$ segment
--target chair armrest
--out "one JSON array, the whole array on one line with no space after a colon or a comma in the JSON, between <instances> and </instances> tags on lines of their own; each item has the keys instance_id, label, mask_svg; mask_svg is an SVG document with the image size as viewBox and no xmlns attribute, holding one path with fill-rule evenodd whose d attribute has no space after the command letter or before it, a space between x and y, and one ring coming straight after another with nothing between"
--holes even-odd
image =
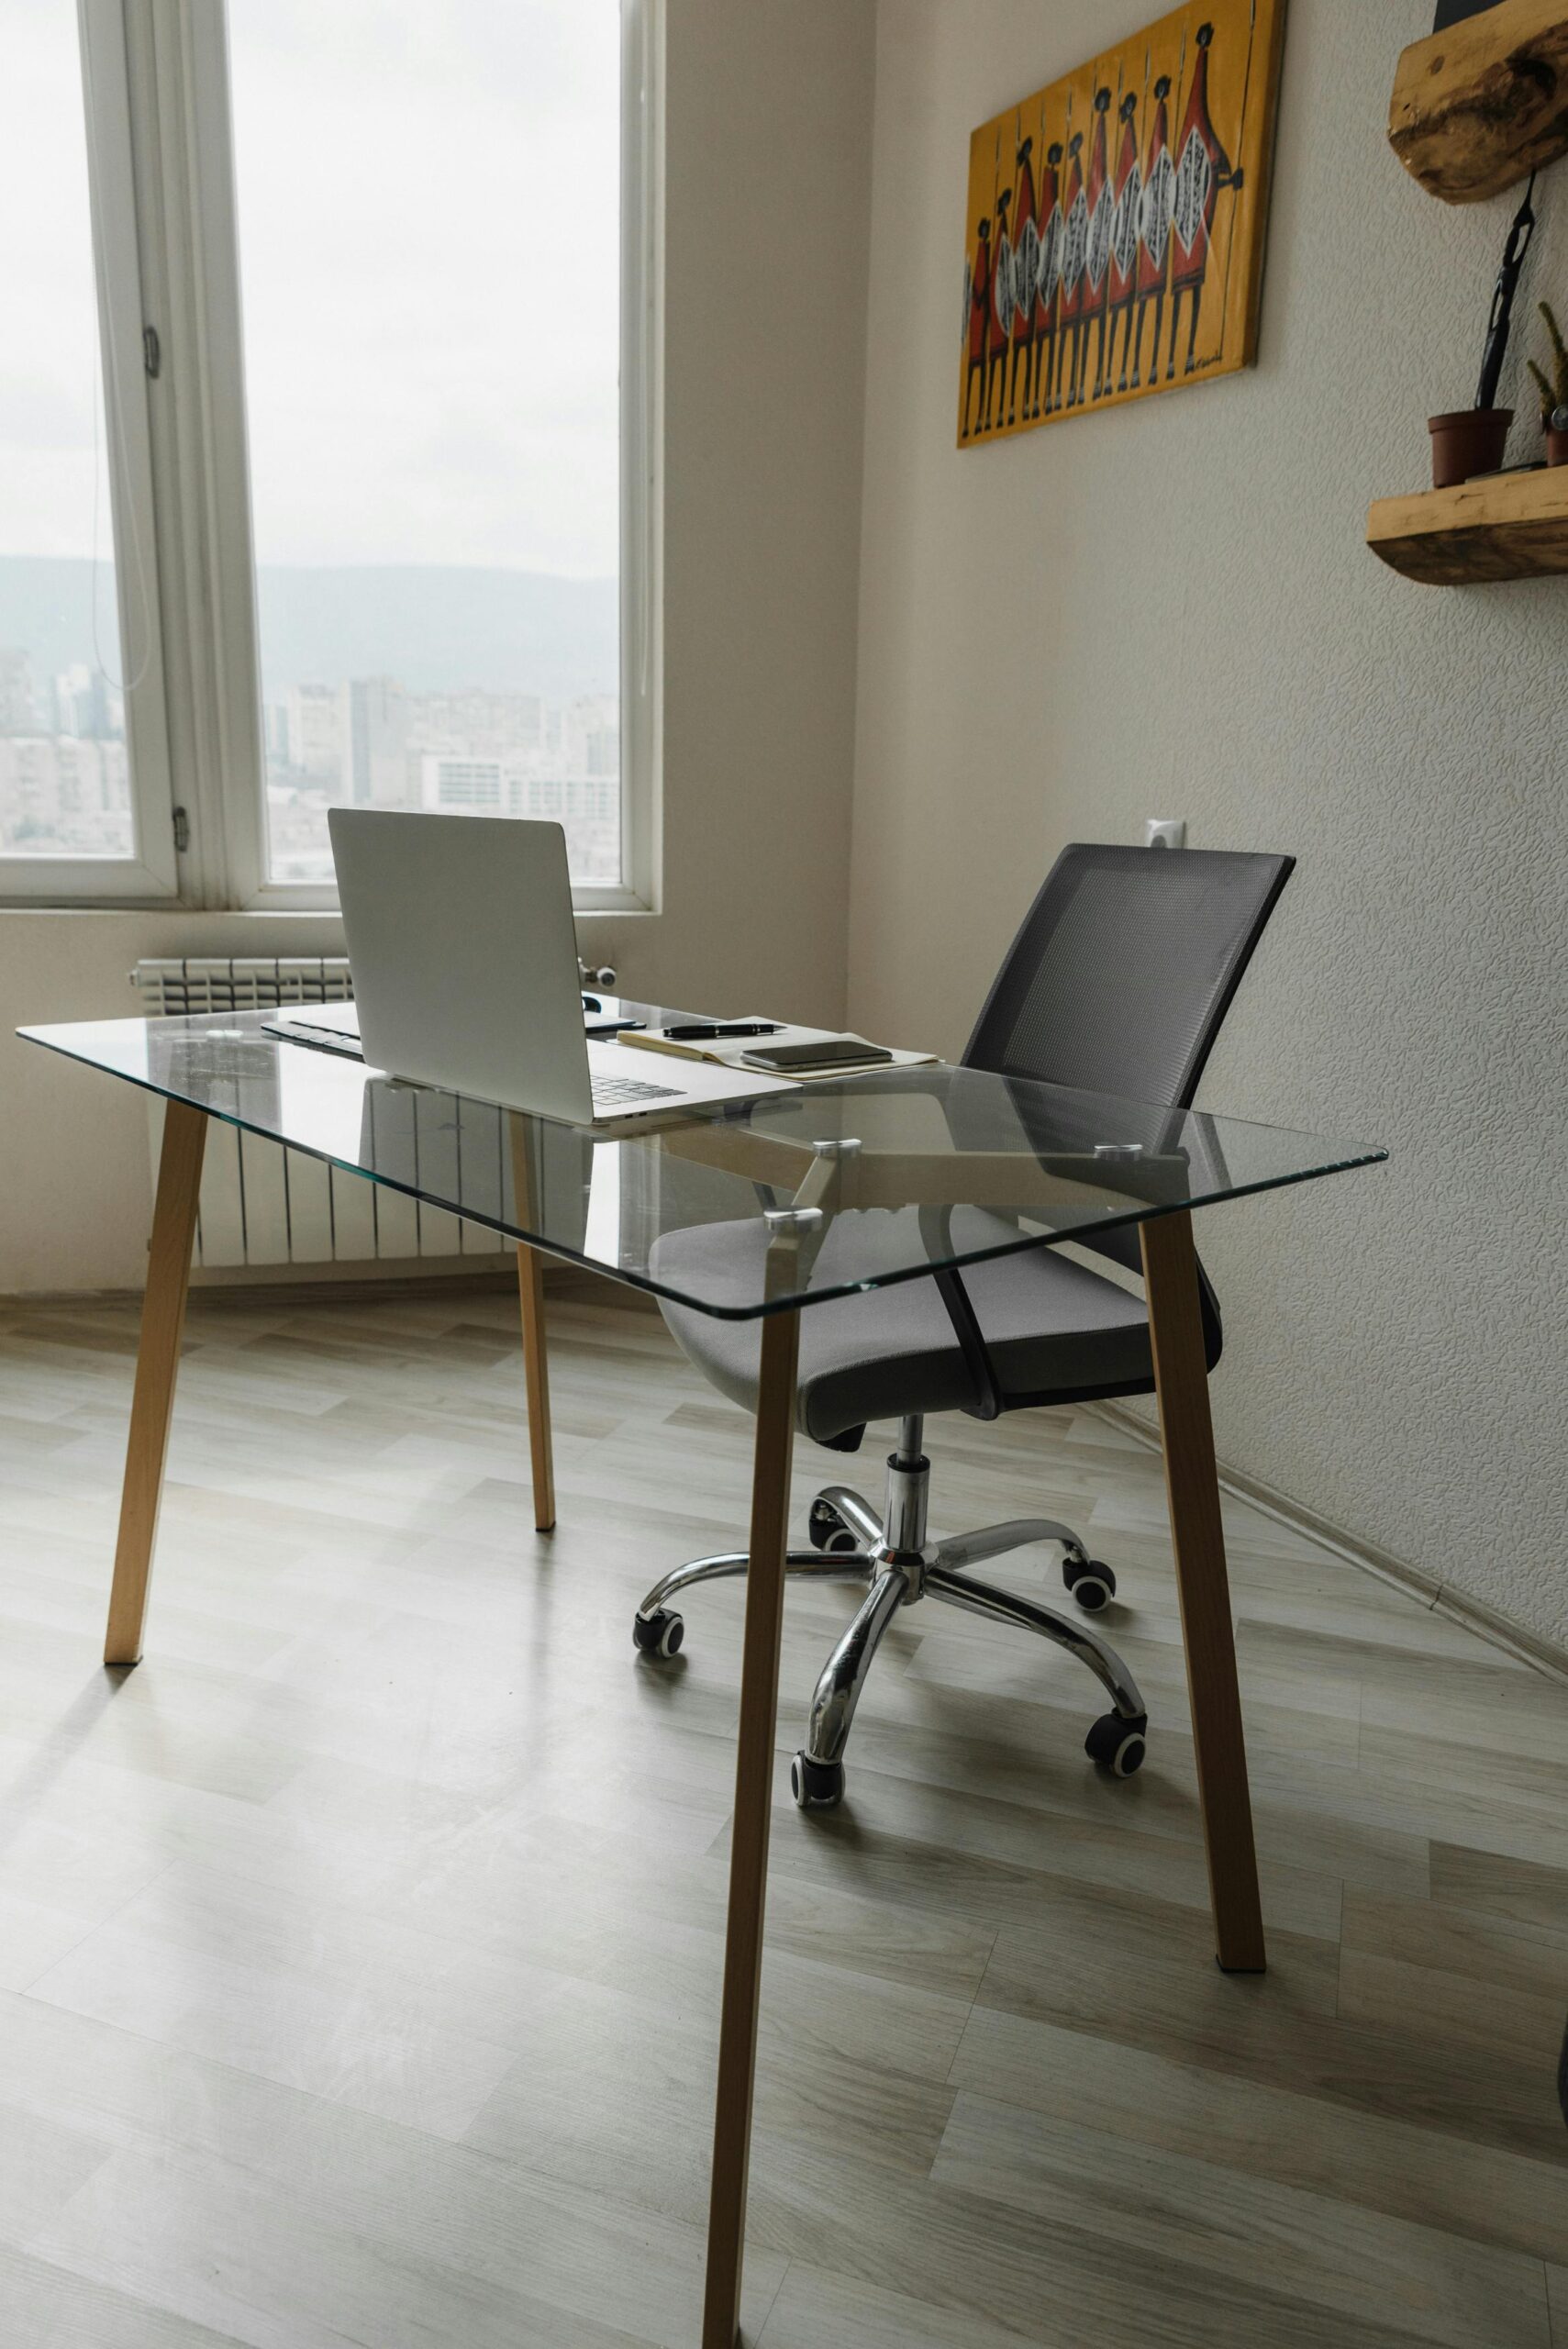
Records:
<instances>
[{"instance_id":1,"label":"chair armrest","mask_svg":"<svg viewBox=\"0 0 1568 2349\"><path fill-rule=\"evenodd\" d=\"M989 1422L1002 1415L1001 1390L990 1353L962 1276L956 1269L946 1268L934 1273L935 1285L946 1310L966 1367L975 1388L976 1400L969 1414ZM951 1253L951 1207L922 1207L918 1211L921 1238L929 1255L935 1258Z\"/></svg>"}]
</instances>

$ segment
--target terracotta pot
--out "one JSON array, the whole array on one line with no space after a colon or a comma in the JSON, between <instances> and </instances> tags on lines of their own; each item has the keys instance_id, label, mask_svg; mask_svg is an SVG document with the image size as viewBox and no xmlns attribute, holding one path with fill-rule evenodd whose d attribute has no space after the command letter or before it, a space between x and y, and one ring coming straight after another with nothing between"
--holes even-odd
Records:
<instances>
[{"instance_id":1,"label":"terracotta pot","mask_svg":"<svg viewBox=\"0 0 1568 2349\"><path fill-rule=\"evenodd\" d=\"M1429 418L1432 448L1433 484L1439 489L1457 484L1479 473L1496 471L1502 465L1514 410L1472 408Z\"/></svg>"},{"instance_id":2,"label":"terracotta pot","mask_svg":"<svg viewBox=\"0 0 1568 2349\"><path fill-rule=\"evenodd\" d=\"M1559 429L1548 428L1545 436L1548 465L1551 467L1568 464L1568 429Z\"/></svg>"}]
</instances>

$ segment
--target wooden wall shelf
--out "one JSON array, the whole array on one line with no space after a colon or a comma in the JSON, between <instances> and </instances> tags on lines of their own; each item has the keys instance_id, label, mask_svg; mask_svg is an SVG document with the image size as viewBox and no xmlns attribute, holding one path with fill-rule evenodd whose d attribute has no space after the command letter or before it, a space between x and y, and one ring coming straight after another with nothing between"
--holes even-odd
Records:
<instances>
[{"instance_id":1,"label":"wooden wall shelf","mask_svg":"<svg viewBox=\"0 0 1568 2349\"><path fill-rule=\"evenodd\" d=\"M1459 585L1568 573L1568 465L1482 479L1452 488L1378 501L1369 510L1368 545L1385 562L1407 576L1427 584Z\"/></svg>"},{"instance_id":2,"label":"wooden wall shelf","mask_svg":"<svg viewBox=\"0 0 1568 2349\"><path fill-rule=\"evenodd\" d=\"M1429 192L1451 203L1472 203L1492 197L1568 151L1568 6L1563 0L1499 0L1499 5L1407 48L1399 61L1390 110L1389 139L1401 161Z\"/></svg>"}]
</instances>

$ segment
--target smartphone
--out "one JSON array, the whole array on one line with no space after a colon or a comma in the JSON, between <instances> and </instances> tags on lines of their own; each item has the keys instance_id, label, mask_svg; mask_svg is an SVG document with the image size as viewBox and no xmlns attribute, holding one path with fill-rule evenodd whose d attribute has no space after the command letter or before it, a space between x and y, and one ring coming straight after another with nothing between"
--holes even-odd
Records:
<instances>
[{"instance_id":1,"label":"smartphone","mask_svg":"<svg viewBox=\"0 0 1568 2349\"><path fill-rule=\"evenodd\" d=\"M839 1065L886 1063L893 1060L890 1051L848 1039L836 1039L817 1042L760 1048L739 1056L745 1066L782 1074L802 1069L828 1069Z\"/></svg>"}]
</instances>

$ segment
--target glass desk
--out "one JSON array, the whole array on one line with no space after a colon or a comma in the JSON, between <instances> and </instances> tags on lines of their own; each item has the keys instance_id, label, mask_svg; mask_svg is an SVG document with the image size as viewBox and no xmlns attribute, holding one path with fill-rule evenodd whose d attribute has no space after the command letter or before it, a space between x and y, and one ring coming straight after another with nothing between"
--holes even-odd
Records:
<instances>
[{"instance_id":1,"label":"glass desk","mask_svg":"<svg viewBox=\"0 0 1568 2349\"><path fill-rule=\"evenodd\" d=\"M800 1315L823 1299L937 1275L949 1291L965 1265L1074 1240L1116 1243L1145 1279L1218 1961L1229 1971L1261 1971L1264 1953L1190 1210L1379 1162L1380 1149L947 1066L917 1067L817 1083L747 1103L649 1118L606 1135L391 1078L342 1057L264 1035L266 1012L28 1028L23 1038L163 1097L166 1106L105 1659L127 1666L139 1659L208 1122L215 1118L487 1226L517 1243L536 1523L554 1524L541 1258L557 1256L711 1316L757 1322L761 1356L703 2349L729 2349L737 2333L757 2019ZM721 1281L691 1235L746 1219L759 1230L753 1268L737 1288L733 1251Z\"/></svg>"}]
</instances>

